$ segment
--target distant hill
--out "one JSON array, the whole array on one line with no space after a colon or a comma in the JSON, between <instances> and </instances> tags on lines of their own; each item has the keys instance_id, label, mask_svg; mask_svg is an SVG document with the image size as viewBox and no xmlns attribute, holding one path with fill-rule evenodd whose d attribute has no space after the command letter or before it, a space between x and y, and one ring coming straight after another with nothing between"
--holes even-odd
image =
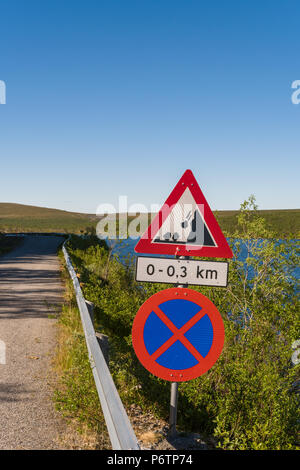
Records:
<instances>
[{"instance_id":1,"label":"distant hill","mask_svg":"<svg viewBox=\"0 0 300 470\"><path fill-rule=\"evenodd\" d=\"M300 238L300 209L286 209L284 210L258 210L259 215L267 221L268 226L278 234L278 238L293 238L297 239ZM216 213L217 219L222 229L230 233L234 231L236 224L236 218L239 211L219 211Z\"/></svg>"},{"instance_id":2,"label":"distant hill","mask_svg":"<svg viewBox=\"0 0 300 470\"><path fill-rule=\"evenodd\" d=\"M95 227L99 218L94 215L71 212L61 210L11 203L0 203L0 232L28 232L32 231L41 232L54 232L77 233L84 231L88 228ZM270 227L278 233L280 238L288 237L299 238L300 232L300 209L289 209L285 210L263 210L259 211L260 215L265 218ZM221 228L230 234L235 230L238 211L218 211L216 215Z\"/></svg>"},{"instance_id":3,"label":"distant hill","mask_svg":"<svg viewBox=\"0 0 300 470\"><path fill-rule=\"evenodd\" d=\"M96 226L98 218L94 215L77 213L54 209L11 203L0 203L0 232L28 232L32 231L43 232L53 232L78 233L85 230L88 227Z\"/></svg>"}]
</instances>

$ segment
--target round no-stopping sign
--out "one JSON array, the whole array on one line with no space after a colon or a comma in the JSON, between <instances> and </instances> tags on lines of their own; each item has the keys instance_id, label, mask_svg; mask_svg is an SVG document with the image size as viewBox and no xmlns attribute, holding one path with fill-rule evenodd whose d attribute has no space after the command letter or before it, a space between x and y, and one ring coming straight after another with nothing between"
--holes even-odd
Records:
<instances>
[{"instance_id":1,"label":"round no-stopping sign","mask_svg":"<svg viewBox=\"0 0 300 470\"><path fill-rule=\"evenodd\" d=\"M220 356L224 342L224 325L220 314L215 305L203 294L188 288L171 288L159 292L147 299L138 312L133 323L132 334L133 347L138 358L144 367L154 375L163 379L175 382L186 381L193 379L203 374L210 369Z\"/></svg>"}]
</instances>

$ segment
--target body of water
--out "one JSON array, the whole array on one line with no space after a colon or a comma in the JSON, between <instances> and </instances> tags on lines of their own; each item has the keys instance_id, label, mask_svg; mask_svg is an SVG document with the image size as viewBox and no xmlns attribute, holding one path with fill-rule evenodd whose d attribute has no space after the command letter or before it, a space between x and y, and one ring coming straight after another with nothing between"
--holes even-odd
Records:
<instances>
[{"instance_id":1,"label":"body of water","mask_svg":"<svg viewBox=\"0 0 300 470\"><path fill-rule=\"evenodd\" d=\"M108 244L113 247L113 254L118 255L120 259L120 261L125 263L125 261L128 257L128 256L132 257L141 256L152 256L168 258L174 258L173 256L163 255L155 255L143 254L139 253L139 254L135 253L134 248L138 241L138 239L133 239L129 238L125 240L116 241L115 240L111 241L108 241ZM245 262L247 255L247 247L244 241L241 244L241 251L239 256L239 260ZM300 263L296 264L298 265L294 265L294 269L293 274L300 280ZM293 240L293 245L299 249L299 240ZM287 241L283 240L278 240L278 244L283 244ZM207 260L213 260L213 258L207 258ZM241 242L241 240L236 240L236 242Z\"/></svg>"}]
</instances>

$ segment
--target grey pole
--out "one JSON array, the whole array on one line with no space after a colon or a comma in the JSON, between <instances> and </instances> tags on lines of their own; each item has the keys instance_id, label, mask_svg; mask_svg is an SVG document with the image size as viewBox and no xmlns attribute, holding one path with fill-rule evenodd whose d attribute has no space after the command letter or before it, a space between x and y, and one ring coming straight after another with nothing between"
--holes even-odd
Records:
<instances>
[{"instance_id":1,"label":"grey pole","mask_svg":"<svg viewBox=\"0 0 300 470\"><path fill-rule=\"evenodd\" d=\"M177 422L177 414L178 394L178 382L172 382L171 384L170 405L170 412L169 429L169 433L168 433L170 437L175 437L177 434L176 426Z\"/></svg>"},{"instance_id":2,"label":"grey pole","mask_svg":"<svg viewBox=\"0 0 300 470\"><path fill-rule=\"evenodd\" d=\"M172 438L173 438L177 435L177 431L176 427L177 423L177 418L178 396L178 382L173 382L171 383L170 404L170 410L169 427L169 431L168 435ZM187 286L183 284L177 285L174 284L174 287L178 287L183 288ZM189 257L184 256L180 256L177 258L182 259L189 259Z\"/></svg>"}]
</instances>

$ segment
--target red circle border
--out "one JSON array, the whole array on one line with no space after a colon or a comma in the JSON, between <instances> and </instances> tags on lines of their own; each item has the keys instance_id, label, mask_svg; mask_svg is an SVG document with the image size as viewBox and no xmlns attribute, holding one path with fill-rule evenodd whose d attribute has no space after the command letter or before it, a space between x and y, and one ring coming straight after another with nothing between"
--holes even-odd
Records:
<instances>
[{"instance_id":1,"label":"red circle border","mask_svg":"<svg viewBox=\"0 0 300 470\"><path fill-rule=\"evenodd\" d=\"M188 288L171 288L158 292L145 301L138 311L133 323L132 332L132 339L133 347L138 358L145 368L154 375L165 380L176 382L188 381L196 378L204 374L212 367L219 357L223 348L225 336L224 325L221 315L215 305L205 296L199 292ZM213 328L213 339L211 347L207 355L201 362L190 368L182 370L178 370L168 369L160 365L153 360L145 347L143 334L144 326L149 316L155 307L168 300L183 299L192 301L199 305L209 317Z\"/></svg>"}]
</instances>

